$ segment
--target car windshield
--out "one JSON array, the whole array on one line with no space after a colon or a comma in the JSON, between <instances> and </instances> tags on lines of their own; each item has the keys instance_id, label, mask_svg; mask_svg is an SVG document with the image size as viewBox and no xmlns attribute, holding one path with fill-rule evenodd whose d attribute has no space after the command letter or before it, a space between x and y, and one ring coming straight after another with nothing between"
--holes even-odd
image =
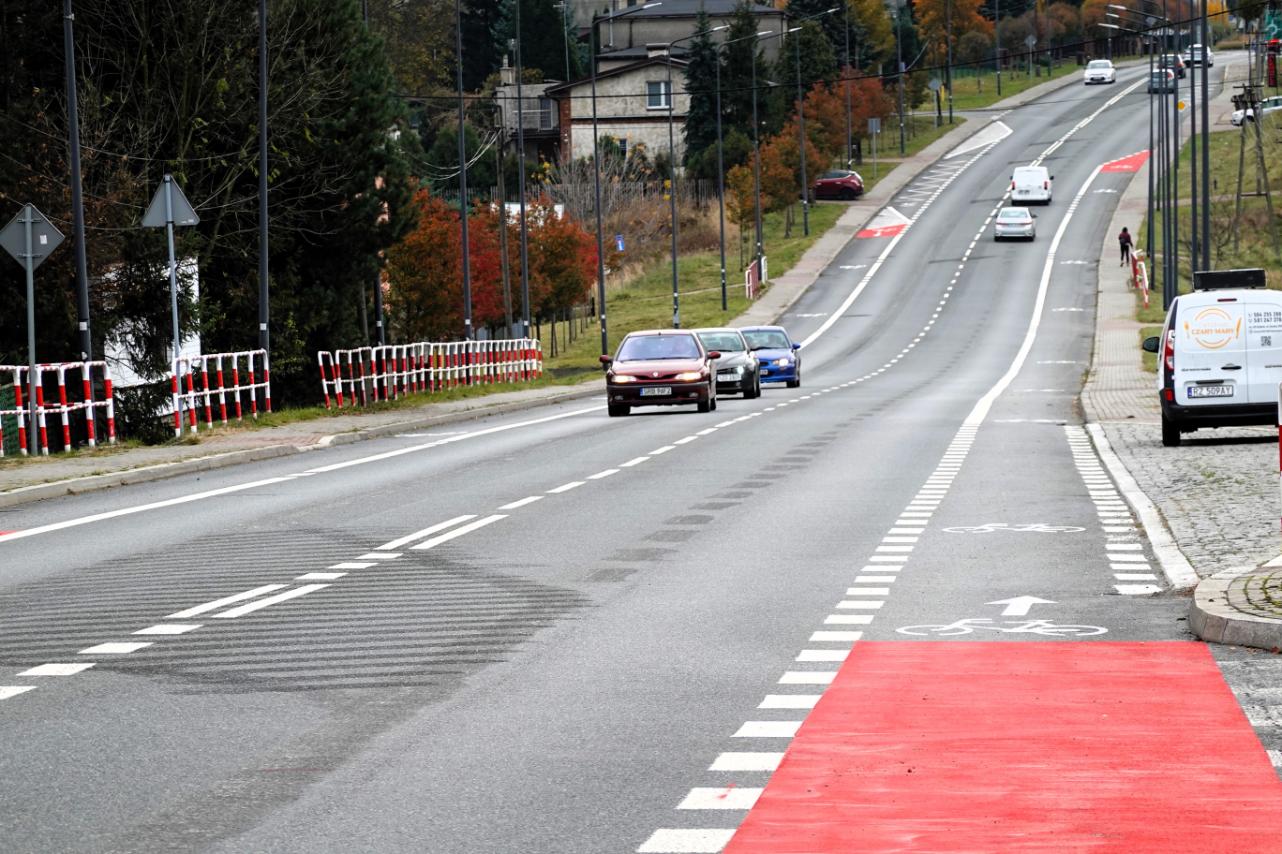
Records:
<instances>
[{"instance_id":1,"label":"car windshield","mask_svg":"<svg viewBox=\"0 0 1282 854\"><path fill-rule=\"evenodd\" d=\"M616 361L639 361L700 358L701 354L694 337L690 335L644 335L629 337L621 344Z\"/></svg>"},{"instance_id":2,"label":"car windshield","mask_svg":"<svg viewBox=\"0 0 1282 854\"><path fill-rule=\"evenodd\" d=\"M743 333L751 349L788 349L792 346L786 334L780 330L756 330Z\"/></svg>"},{"instance_id":3,"label":"car windshield","mask_svg":"<svg viewBox=\"0 0 1282 854\"><path fill-rule=\"evenodd\" d=\"M1111 62L1104 60L1097 60L1089 63L1088 68L1095 69L1107 69L1111 67Z\"/></svg>"},{"instance_id":4,"label":"car windshield","mask_svg":"<svg viewBox=\"0 0 1282 854\"><path fill-rule=\"evenodd\" d=\"M743 340L740 335L730 332L710 332L708 333L698 333L699 339L708 350L715 350L723 352L740 352L745 349Z\"/></svg>"},{"instance_id":5,"label":"car windshield","mask_svg":"<svg viewBox=\"0 0 1282 854\"><path fill-rule=\"evenodd\" d=\"M1023 220L1029 217L1028 212L1020 209L1007 208L1002 210L998 215L998 219L1003 220Z\"/></svg>"}]
</instances>

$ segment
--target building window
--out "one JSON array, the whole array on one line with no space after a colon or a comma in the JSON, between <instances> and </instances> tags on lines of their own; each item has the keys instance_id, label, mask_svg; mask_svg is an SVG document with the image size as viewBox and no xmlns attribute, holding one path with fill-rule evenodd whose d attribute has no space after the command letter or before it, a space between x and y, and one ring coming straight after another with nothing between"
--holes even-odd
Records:
<instances>
[{"instance_id":1,"label":"building window","mask_svg":"<svg viewBox=\"0 0 1282 854\"><path fill-rule=\"evenodd\" d=\"M647 109L667 109L670 104L671 89L669 81L665 80L659 81L647 81Z\"/></svg>"},{"instance_id":2,"label":"building window","mask_svg":"<svg viewBox=\"0 0 1282 854\"><path fill-rule=\"evenodd\" d=\"M619 152L621 159L626 160L628 152L628 141L626 137L621 137L617 139Z\"/></svg>"}]
</instances>

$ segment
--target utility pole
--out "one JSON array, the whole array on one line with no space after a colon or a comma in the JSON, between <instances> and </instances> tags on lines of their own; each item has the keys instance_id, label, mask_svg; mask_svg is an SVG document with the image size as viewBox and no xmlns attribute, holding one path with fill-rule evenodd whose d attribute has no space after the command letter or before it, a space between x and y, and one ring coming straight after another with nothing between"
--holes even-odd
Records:
<instances>
[{"instance_id":1,"label":"utility pole","mask_svg":"<svg viewBox=\"0 0 1282 854\"><path fill-rule=\"evenodd\" d=\"M458 126L457 131L458 141L462 272L462 283L464 306L464 339L470 341L474 336L472 310L468 216L469 201L468 197L465 110L465 102L463 88L463 70L461 0L455 0L456 22L456 82L458 94Z\"/></svg>"},{"instance_id":2,"label":"utility pole","mask_svg":"<svg viewBox=\"0 0 1282 854\"><path fill-rule=\"evenodd\" d=\"M74 14L71 0L64 0L64 59L68 115L73 227L73 239L75 254L77 293L78 334L82 361L92 361L93 349L90 327L89 304L83 199L77 88L74 46Z\"/></svg>"},{"instance_id":3,"label":"utility pole","mask_svg":"<svg viewBox=\"0 0 1282 854\"><path fill-rule=\"evenodd\" d=\"M902 60L902 3L896 7L895 22L895 32L898 92L899 148L902 157L906 152L905 127L905 100L903 75L904 71L904 64Z\"/></svg>"},{"instance_id":4,"label":"utility pole","mask_svg":"<svg viewBox=\"0 0 1282 854\"><path fill-rule=\"evenodd\" d=\"M259 347L266 353L270 353L269 316L269 277L268 200L267 184L268 168L267 123L267 9L266 0L259 0L259 146ZM173 357L179 358L176 350Z\"/></svg>"},{"instance_id":5,"label":"utility pole","mask_svg":"<svg viewBox=\"0 0 1282 854\"><path fill-rule=\"evenodd\" d=\"M954 124L953 104L952 57L952 48L953 34L951 26L951 0L946 0L946 48L947 52L946 69L946 77L949 124Z\"/></svg>"}]
</instances>

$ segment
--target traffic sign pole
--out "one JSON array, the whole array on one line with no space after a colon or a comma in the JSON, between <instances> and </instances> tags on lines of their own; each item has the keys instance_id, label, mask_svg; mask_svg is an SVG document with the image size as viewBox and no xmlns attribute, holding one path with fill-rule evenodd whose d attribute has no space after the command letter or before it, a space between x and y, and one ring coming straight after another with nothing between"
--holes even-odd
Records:
<instances>
[{"instance_id":1,"label":"traffic sign pole","mask_svg":"<svg viewBox=\"0 0 1282 854\"><path fill-rule=\"evenodd\" d=\"M182 414L183 399L182 394L182 381L179 375L180 335L178 311L175 250L173 224L173 186L172 177L166 173L163 184L169 268L169 276L171 296L171 316L173 332L173 358L174 381L177 385L178 394L175 396L176 420L180 430L183 423Z\"/></svg>"},{"instance_id":2,"label":"traffic sign pole","mask_svg":"<svg viewBox=\"0 0 1282 854\"><path fill-rule=\"evenodd\" d=\"M33 205L27 204L24 208L23 215L25 252L24 265L26 278L28 352L28 427L27 431L29 455L35 457L38 453L38 433L36 425L37 412L36 381L34 286L34 250L33 227L34 222Z\"/></svg>"}]
</instances>

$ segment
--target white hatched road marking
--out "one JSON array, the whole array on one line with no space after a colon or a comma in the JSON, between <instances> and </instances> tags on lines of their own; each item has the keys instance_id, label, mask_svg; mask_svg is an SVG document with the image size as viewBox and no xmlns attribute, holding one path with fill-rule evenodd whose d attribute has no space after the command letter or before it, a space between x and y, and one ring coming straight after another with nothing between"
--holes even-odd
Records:
<instances>
[{"instance_id":1,"label":"white hatched road marking","mask_svg":"<svg viewBox=\"0 0 1282 854\"><path fill-rule=\"evenodd\" d=\"M283 589L288 585L280 584L269 584L216 600L168 615L163 619L172 620L179 620L192 617L242 601L264 595L271 592Z\"/></svg>"},{"instance_id":2,"label":"white hatched road marking","mask_svg":"<svg viewBox=\"0 0 1282 854\"><path fill-rule=\"evenodd\" d=\"M661 828L655 831L637 850L638 854L715 854L722 851L738 828L695 829Z\"/></svg>"},{"instance_id":3,"label":"white hatched road marking","mask_svg":"<svg viewBox=\"0 0 1282 854\"><path fill-rule=\"evenodd\" d=\"M754 806L763 789L752 787L728 787L714 788L701 787L692 789L676 808L682 810L746 810Z\"/></svg>"},{"instance_id":4,"label":"white hatched road marking","mask_svg":"<svg viewBox=\"0 0 1282 854\"><path fill-rule=\"evenodd\" d=\"M410 547L414 550L426 550L470 533L507 517L501 514L496 514L479 519Z\"/></svg>"},{"instance_id":5,"label":"white hatched road marking","mask_svg":"<svg viewBox=\"0 0 1282 854\"><path fill-rule=\"evenodd\" d=\"M804 721L747 721L731 736L735 738L792 738Z\"/></svg>"},{"instance_id":6,"label":"white hatched road marking","mask_svg":"<svg viewBox=\"0 0 1282 854\"><path fill-rule=\"evenodd\" d=\"M709 768L708 771L775 771L784 755L782 752L722 752Z\"/></svg>"},{"instance_id":7,"label":"white hatched road marking","mask_svg":"<svg viewBox=\"0 0 1282 854\"><path fill-rule=\"evenodd\" d=\"M819 695L785 694L772 694L766 696L756 708L761 709L767 709L808 710L813 708L820 698Z\"/></svg>"},{"instance_id":8,"label":"white hatched road marking","mask_svg":"<svg viewBox=\"0 0 1282 854\"><path fill-rule=\"evenodd\" d=\"M288 590L266 598L251 602L214 615L215 618L224 619L233 619L282 602L297 598L312 592L326 588L329 584L310 584Z\"/></svg>"},{"instance_id":9,"label":"white hatched road marking","mask_svg":"<svg viewBox=\"0 0 1282 854\"><path fill-rule=\"evenodd\" d=\"M150 635L171 636L183 634L201 628L201 624L173 624L165 623L155 625L133 632L134 635Z\"/></svg>"},{"instance_id":10,"label":"white hatched road marking","mask_svg":"<svg viewBox=\"0 0 1282 854\"><path fill-rule=\"evenodd\" d=\"M332 581L346 576L349 573L343 572L309 572L295 577L294 581Z\"/></svg>"},{"instance_id":11,"label":"white hatched road marking","mask_svg":"<svg viewBox=\"0 0 1282 854\"><path fill-rule=\"evenodd\" d=\"M18 674L20 676L60 676L73 675L96 666L91 662L84 663L47 663L33 667Z\"/></svg>"},{"instance_id":12,"label":"white hatched road marking","mask_svg":"<svg viewBox=\"0 0 1282 854\"><path fill-rule=\"evenodd\" d=\"M7 699L24 693L29 691L34 690L35 686L6 686L0 685L0 700Z\"/></svg>"},{"instance_id":13,"label":"white hatched road marking","mask_svg":"<svg viewBox=\"0 0 1282 854\"><path fill-rule=\"evenodd\" d=\"M101 654L116 655L128 654L153 645L153 642L108 642L81 650L78 654L85 655L97 655Z\"/></svg>"}]
</instances>

